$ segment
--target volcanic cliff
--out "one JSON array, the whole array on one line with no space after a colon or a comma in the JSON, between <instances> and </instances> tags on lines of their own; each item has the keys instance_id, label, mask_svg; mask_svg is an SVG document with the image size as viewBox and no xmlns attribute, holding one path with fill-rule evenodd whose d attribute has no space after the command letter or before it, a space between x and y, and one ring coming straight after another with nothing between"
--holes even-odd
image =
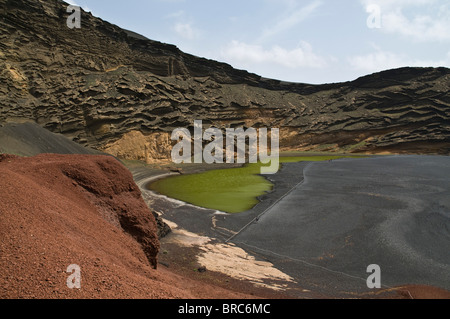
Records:
<instances>
[{"instance_id":1,"label":"volcanic cliff","mask_svg":"<svg viewBox=\"0 0 450 319\"><path fill-rule=\"evenodd\" d=\"M281 148L286 149L327 151L450 154L450 140L450 70L446 68L402 68L369 75L350 82L319 85L290 83L267 79L245 71L237 70L226 64L193 56L182 52L174 46L150 40L97 18L86 12L81 13L81 29L67 28L67 4L62 1L26 0L0 0L0 81L0 122L17 122L32 121L53 132L61 133L79 143L126 159L143 159L149 162L168 158L170 154L170 132L177 127L192 128L194 120L203 120L204 125L221 128L232 127L277 127L281 129Z\"/></svg>"}]
</instances>

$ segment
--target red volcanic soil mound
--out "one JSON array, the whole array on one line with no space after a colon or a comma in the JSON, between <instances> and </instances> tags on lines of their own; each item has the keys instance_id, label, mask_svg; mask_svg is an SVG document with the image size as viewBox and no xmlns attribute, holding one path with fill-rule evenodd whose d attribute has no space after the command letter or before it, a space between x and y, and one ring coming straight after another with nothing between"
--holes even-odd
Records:
<instances>
[{"instance_id":1,"label":"red volcanic soil mound","mask_svg":"<svg viewBox=\"0 0 450 319\"><path fill-rule=\"evenodd\" d=\"M35 157L23 158L7 155L0 155L0 299L19 298L229 298L242 298L242 295L172 274L166 269L156 269L159 244L154 217L143 200L140 191L134 182L131 174L122 164L112 157L91 155L57 155L43 154ZM67 272L69 265L79 265L81 272L81 289L70 289L66 282L73 273Z\"/></svg>"}]
</instances>

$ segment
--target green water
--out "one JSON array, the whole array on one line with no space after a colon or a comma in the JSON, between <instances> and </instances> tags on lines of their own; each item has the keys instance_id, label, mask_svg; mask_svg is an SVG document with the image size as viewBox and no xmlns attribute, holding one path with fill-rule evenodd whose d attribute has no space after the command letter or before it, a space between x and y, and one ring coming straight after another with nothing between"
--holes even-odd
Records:
<instances>
[{"instance_id":1,"label":"green water","mask_svg":"<svg viewBox=\"0 0 450 319\"><path fill-rule=\"evenodd\" d=\"M197 206L221 211L229 213L239 213L250 209L258 203L258 197L272 190L273 184L263 177L259 175L260 171L261 163L247 164L243 167L237 168L213 170L196 174L174 176L156 181L147 186L149 189L172 198L180 200ZM302 157L280 157L280 163L307 161L323 161L348 157L346 156L304 156Z\"/></svg>"}]
</instances>

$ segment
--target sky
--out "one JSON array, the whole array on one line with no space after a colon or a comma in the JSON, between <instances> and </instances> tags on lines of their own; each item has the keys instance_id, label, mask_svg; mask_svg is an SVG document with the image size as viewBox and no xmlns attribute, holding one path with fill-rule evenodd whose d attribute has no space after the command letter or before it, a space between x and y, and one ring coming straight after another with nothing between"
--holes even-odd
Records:
<instances>
[{"instance_id":1,"label":"sky","mask_svg":"<svg viewBox=\"0 0 450 319\"><path fill-rule=\"evenodd\" d=\"M350 81L362 76L389 69L407 66L427 67L450 66L450 1L445 0L230 0L71 0L66 2L77 5L96 16L118 26L141 34L150 39L175 45L181 50L190 54L227 63L238 69L246 70L264 77L286 81L316 84Z\"/></svg>"}]
</instances>

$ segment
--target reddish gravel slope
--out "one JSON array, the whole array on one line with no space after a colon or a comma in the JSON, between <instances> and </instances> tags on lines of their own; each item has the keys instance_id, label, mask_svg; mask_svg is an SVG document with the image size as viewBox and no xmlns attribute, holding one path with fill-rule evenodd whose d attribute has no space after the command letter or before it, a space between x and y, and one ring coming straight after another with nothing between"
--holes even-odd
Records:
<instances>
[{"instance_id":1,"label":"reddish gravel slope","mask_svg":"<svg viewBox=\"0 0 450 319\"><path fill-rule=\"evenodd\" d=\"M0 298L203 298L240 298L245 296L194 281L169 272L165 269L156 270L159 242L157 238L155 220L142 198L130 172L112 157L85 155L56 155L45 154L29 158L21 158L0 154ZM71 274L66 272L68 266L74 264L81 267L81 289L68 289L67 279Z\"/></svg>"}]
</instances>

